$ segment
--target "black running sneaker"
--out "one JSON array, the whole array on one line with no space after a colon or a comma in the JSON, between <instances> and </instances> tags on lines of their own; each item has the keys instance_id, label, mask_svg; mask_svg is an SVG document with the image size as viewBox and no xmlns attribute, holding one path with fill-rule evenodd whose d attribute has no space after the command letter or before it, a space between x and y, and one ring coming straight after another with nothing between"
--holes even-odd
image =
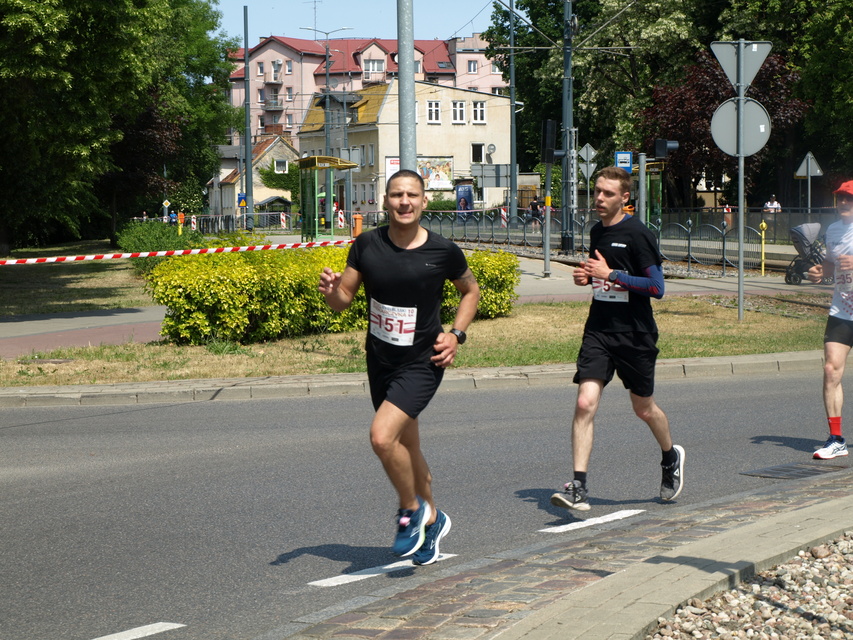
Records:
<instances>
[{"instance_id":1,"label":"black running sneaker","mask_svg":"<svg viewBox=\"0 0 853 640\"><path fill-rule=\"evenodd\" d=\"M564 491L555 493L552 495L550 500L552 505L564 508L585 511L590 509L590 505L588 501L588 493L586 488L582 486L579 480L575 480L564 485Z\"/></svg>"},{"instance_id":2,"label":"black running sneaker","mask_svg":"<svg viewBox=\"0 0 853 640\"><path fill-rule=\"evenodd\" d=\"M685 450L679 445L674 445L673 448L677 455L677 459L673 464L666 466L662 464L662 478L660 492L660 496L663 501L672 501L679 495L683 487L683 471L685 456Z\"/></svg>"}]
</instances>

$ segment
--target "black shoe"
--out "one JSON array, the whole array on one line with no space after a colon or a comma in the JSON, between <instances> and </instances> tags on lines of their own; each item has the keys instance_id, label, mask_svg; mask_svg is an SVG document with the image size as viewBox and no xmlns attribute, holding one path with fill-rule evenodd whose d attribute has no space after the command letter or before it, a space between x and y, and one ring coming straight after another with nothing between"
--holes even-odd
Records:
<instances>
[{"instance_id":1,"label":"black shoe","mask_svg":"<svg viewBox=\"0 0 853 640\"><path fill-rule=\"evenodd\" d=\"M586 488L581 485L580 481L576 480L564 485L564 491L555 493L552 495L550 500L552 505L564 508L585 511L590 509L590 505L588 501L588 493Z\"/></svg>"},{"instance_id":2,"label":"black shoe","mask_svg":"<svg viewBox=\"0 0 853 640\"><path fill-rule=\"evenodd\" d=\"M677 460L672 464L667 466L662 464L662 478L660 492L660 496L663 501L672 501L679 495L683 487L683 471L685 456L685 450L679 445L674 445L673 448L677 455Z\"/></svg>"}]
</instances>

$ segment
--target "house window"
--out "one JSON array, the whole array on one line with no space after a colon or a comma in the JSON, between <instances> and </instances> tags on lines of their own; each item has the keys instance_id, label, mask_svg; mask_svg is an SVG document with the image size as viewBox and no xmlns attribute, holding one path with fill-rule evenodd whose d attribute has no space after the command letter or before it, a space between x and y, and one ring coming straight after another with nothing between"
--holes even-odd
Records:
<instances>
[{"instance_id":1,"label":"house window","mask_svg":"<svg viewBox=\"0 0 853 640\"><path fill-rule=\"evenodd\" d=\"M491 73L496 74L501 74L502 72L497 62L492 62L491 67Z\"/></svg>"},{"instance_id":2,"label":"house window","mask_svg":"<svg viewBox=\"0 0 853 640\"><path fill-rule=\"evenodd\" d=\"M469 60L467 63L468 73L472 74L476 74L478 70L478 64L477 60Z\"/></svg>"},{"instance_id":3,"label":"house window","mask_svg":"<svg viewBox=\"0 0 853 640\"><path fill-rule=\"evenodd\" d=\"M287 129L288 128L292 128L293 124L293 115L291 114L286 114L285 119Z\"/></svg>"},{"instance_id":4,"label":"house window","mask_svg":"<svg viewBox=\"0 0 853 640\"><path fill-rule=\"evenodd\" d=\"M475 92L479 91L479 88L477 87L471 86L473 87L469 87L470 92L471 91L475 91Z\"/></svg>"},{"instance_id":5,"label":"house window","mask_svg":"<svg viewBox=\"0 0 853 640\"><path fill-rule=\"evenodd\" d=\"M429 123L440 124L441 120L440 113L440 101L427 101L427 122Z\"/></svg>"},{"instance_id":6,"label":"house window","mask_svg":"<svg viewBox=\"0 0 853 640\"><path fill-rule=\"evenodd\" d=\"M456 124L465 124L465 101L452 101L452 122Z\"/></svg>"},{"instance_id":7,"label":"house window","mask_svg":"<svg viewBox=\"0 0 853 640\"><path fill-rule=\"evenodd\" d=\"M361 166L365 166L367 163L367 158L365 152L365 145L361 145L360 147L361 155L360 162Z\"/></svg>"},{"instance_id":8,"label":"house window","mask_svg":"<svg viewBox=\"0 0 853 640\"><path fill-rule=\"evenodd\" d=\"M365 59L363 62L364 80L380 80L384 79L385 65L385 59Z\"/></svg>"},{"instance_id":9,"label":"house window","mask_svg":"<svg viewBox=\"0 0 853 640\"><path fill-rule=\"evenodd\" d=\"M472 105L472 119L475 124L485 124L486 120L485 110L486 104L484 101L474 101Z\"/></svg>"},{"instance_id":10,"label":"house window","mask_svg":"<svg viewBox=\"0 0 853 640\"><path fill-rule=\"evenodd\" d=\"M414 63L414 73L420 73L421 71L421 61L419 60L415 60Z\"/></svg>"},{"instance_id":11,"label":"house window","mask_svg":"<svg viewBox=\"0 0 853 640\"><path fill-rule=\"evenodd\" d=\"M286 101L293 101L293 87L286 87L285 91L286 93Z\"/></svg>"},{"instance_id":12,"label":"house window","mask_svg":"<svg viewBox=\"0 0 853 640\"><path fill-rule=\"evenodd\" d=\"M288 75L292 74L293 70L293 61L289 59L285 61L285 73Z\"/></svg>"},{"instance_id":13,"label":"house window","mask_svg":"<svg viewBox=\"0 0 853 640\"><path fill-rule=\"evenodd\" d=\"M258 118L258 128L259 130L263 130L265 126L265 119L263 115L259 115Z\"/></svg>"},{"instance_id":14,"label":"house window","mask_svg":"<svg viewBox=\"0 0 853 640\"><path fill-rule=\"evenodd\" d=\"M368 164L372 167L375 163L375 147L373 143L370 143L368 147Z\"/></svg>"},{"instance_id":15,"label":"house window","mask_svg":"<svg viewBox=\"0 0 853 640\"><path fill-rule=\"evenodd\" d=\"M262 105L265 101L265 94L264 89L258 89L258 103Z\"/></svg>"},{"instance_id":16,"label":"house window","mask_svg":"<svg viewBox=\"0 0 853 640\"><path fill-rule=\"evenodd\" d=\"M264 75L264 61L263 63L262 61L257 63L257 75L261 76Z\"/></svg>"},{"instance_id":17,"label":"house window","mask_svg":"<svg viewBox=\"0 0 853 640\"><path fill-rule=\"evenodd\" d=\"M276 159L274 169L275 173L284 174L288 173L289 168L288 161L283 159Z\"/></svg>"},{"instance_id":18,"label":"house window","mask_svg":"<svg viewBox=\"0 0 853 640\"><path fill-rule=\"evenodd\" d=\"M505 95L504 88L502 87L492 87L491 92L494 95Z\"/></svg>"},{"instance_id":19,"label":"house window","mask_svg":"<svg viewBox=\"0 0 853 640\"><path fill-rule=\"evenodd\" d=\"M482 163L484 160L484 143L471 143L471 163Z\"/></svg>"}]
</instances>

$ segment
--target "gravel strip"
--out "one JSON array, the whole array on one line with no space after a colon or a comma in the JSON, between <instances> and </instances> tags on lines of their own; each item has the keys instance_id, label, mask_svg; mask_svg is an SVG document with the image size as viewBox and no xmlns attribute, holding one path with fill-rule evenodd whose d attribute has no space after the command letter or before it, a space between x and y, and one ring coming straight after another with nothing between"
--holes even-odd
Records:
<instances>
[{"instance_id":1,"label":"gravel strip","mask_svg":"<svg viewBox=\"0 0 853 640\"><path fill-rule=\"evenodd\" d=\"M761 640L843 640L853 638L853 531L848 531L839 539L801 552L791 561L759 574L735 588L703 601L691 599L670 619L660 619L654 632L646 636L646 640L673 639L677 640L753 638Z\"/></svg>"}]
</instances>

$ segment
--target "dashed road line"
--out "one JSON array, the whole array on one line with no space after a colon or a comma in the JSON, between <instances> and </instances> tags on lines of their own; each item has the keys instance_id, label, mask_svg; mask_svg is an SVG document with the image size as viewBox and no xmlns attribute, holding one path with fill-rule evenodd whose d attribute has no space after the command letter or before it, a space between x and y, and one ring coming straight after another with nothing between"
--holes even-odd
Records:
<instances>
[{"instance_id":1,"label":"dashed road line","mask_svg":"<svg viewBox=\"0 0 853 640\"><path fill-rule=\"evenodd\" d=\"M307 585L321 587L332 587L355 582L410 567L417 566L410 560L402 560L391 564L382 566L365 569L348 574L344 574L331 578L310 582ZM455 557L455 554L439 554L438 561L450 558Z\"/></svg>"},{"instance_id":2,"label":"dashed road line","mask_svg":"<svg viewBox=\"0 0 853 640\"><path fill-rule=\"evenodd\" d=\"M95 640L134 640L147 637L170 630L186 627L186 625L174 623L161 622L137 628L93 639Z\"/></svg>"},{"instance_id":3,"label":"dashed road line","mask_svg":"<svg viewBox=\"0 0 853 640\"><path fill-rule=\"evenodd\" d=\"M623 510L599 517L587 519L560 526L544 528L539 530L539 532L552 533L562 533L568 531L574 530L623 519L645 512L642 510Z\"/></svg>"}]
</instances>

